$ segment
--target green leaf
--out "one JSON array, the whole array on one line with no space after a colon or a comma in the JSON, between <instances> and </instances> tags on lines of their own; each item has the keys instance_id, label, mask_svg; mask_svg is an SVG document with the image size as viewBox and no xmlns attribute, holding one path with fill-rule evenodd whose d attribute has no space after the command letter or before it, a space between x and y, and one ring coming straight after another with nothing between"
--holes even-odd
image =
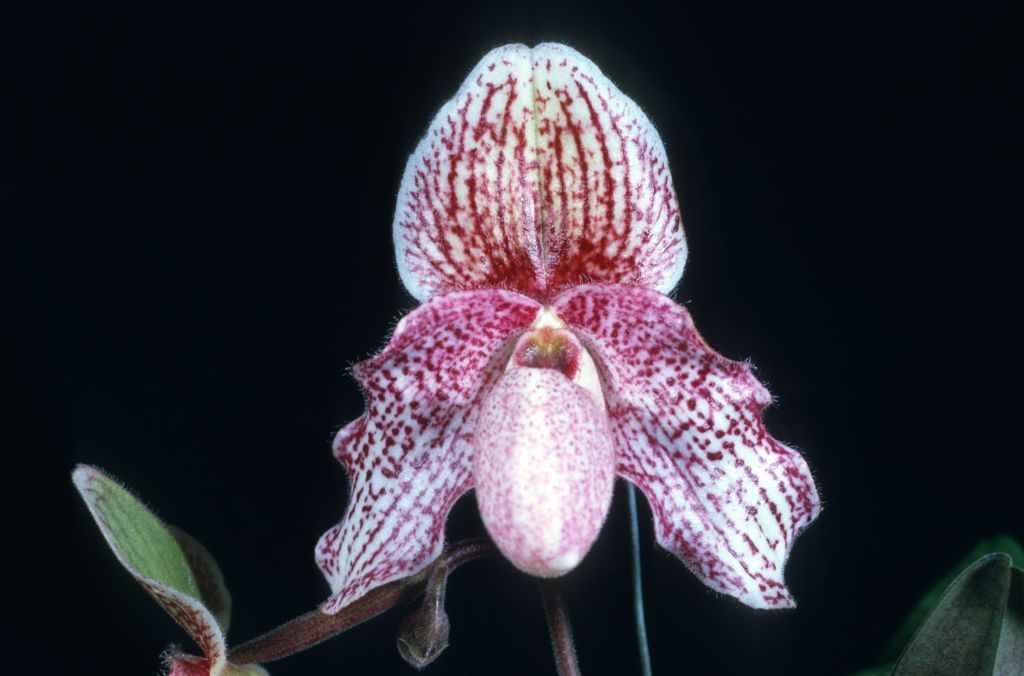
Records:
<instances>
[{"instance_id":1,"label":"green leaf","mask_svg":"<svg viewBox=\"0 0 1024 676\"><path fill-rule=\"evenodd\" d=\"M194 640L208 660L211 674L220 674L225 665L226 645L223 632L217 618L204 603L201 586L215 590L218 584L223 588L223 580L218 569L206 550L189 536L178 533L200 573L198 580L186 553L173 532L125 488L97 468L79 465L72 474L74 484L117 559L135 579ZM209 591L214 596L222 613L230 609L230 601Z\"/></svg>"},{"instance_id":2,"label":"green leaf","mask_svg":"<svg viewBox=\"0 0 1024 676\"><path fill-rule=\"evenodd\" d=\"M995 665L1004 616L1010 592L1012 559L1008 554L996 553L982 557L955 579L926 618L904 650L893 671L893 676L910 676L919 674L961 676L991 676Z\"/></svg>"},{"instance_id":3,"label":"green leaf","mask_svg":"<svg viewBox=\"0 0 1024 676\"><path fill-rule=\"evenodd\" d=\"M182 548L167 527L125 488L96 468L78 465L72 476L74 482L107 542L123 565L131 572L162 584L200 601L201 593Z\"/></svg>"},{"instance_id":4,"label":"green leaf","mask_svg":"<svg viewBox=\"0 0 1024 676\"><path fill-rule=\"evenodd\" d=\"M1002 675L1019 674L1024 673L1024 569L1013 567L1011 571L1011 584L1007 606L1000 635L994 674Z\"/></svg>"},{"instance_id":5,"label":"green leaf","mask_svg":"<svg viewBox=\"0 0 1024 676\"><path fill-rule=\"evenodd\" d=\"M900 654L907 643L920 626L927 615L935 606L941 596L959 574L984 555L1000 552L1008 554L1012 559L1015 566L1024 568L1024 548L1013 538L1006 536L996 536L981 541L974 547L940 580L922 597L900 626L880 656L878 661L884 663L892 663Z\"/></svg>"}]
</instances>

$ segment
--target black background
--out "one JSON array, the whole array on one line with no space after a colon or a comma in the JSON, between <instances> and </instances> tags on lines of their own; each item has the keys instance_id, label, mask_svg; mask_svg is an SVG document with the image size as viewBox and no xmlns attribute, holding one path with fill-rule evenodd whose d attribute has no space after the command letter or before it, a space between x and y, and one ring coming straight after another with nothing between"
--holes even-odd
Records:
<instances>
[{"instance_id":1,"label":"black background","mask_svg":"<svg viewBox=\"0 0 1024 676\"><path fill-rule=\"evenodd\" d=\"M316 606L328 592L311 559L314 542L342 514L345 479L328 450L333 431L362 411L362 397L345 368L380 348L395 320L415 305L397 279L389 229L403 163L431 118L485 51L505 42L565 41L587 55L644 108L663 136L680 196L692 254L676 297L687 304L707 341L727 356L752 359L780 402L766 414L772 433L804 451L826 504L822 516L796 543L786 578L800 605L794 612L758 612L707 591L678 561L655 546L643 506L643 550L653 665L659 674L843 674L869 665L915 599L980 537L1001 532L1024 536L1020 506L1020 238L1018 112L1010 107L1021 80L1008 5L952 12L935 6L761 9L702 2L673 7L519 2L465 7L379 3L270 11L243 3L192 10L88 3L88 9L35 8L8 15L8 88L3 177L15 242L7 251L14 310L15 400L5 464L7 590L4 673L156 673L160 649L183 635L116 565L68 481L74 462L98 464L134 487L162 516L202 539L219 558L235 597L235 643ZM554 673L533 581L496 560L466 566L450 583L451 646L427 674ZM620 494L595 550L566 581L584 674L635 673L624 496ZM316 649L270 666L274 674L412 674L392 646L400 613L392 612ZM454 538L481 530L471 496L457 506L448 531Z\"/></svg>"}]
</instances>

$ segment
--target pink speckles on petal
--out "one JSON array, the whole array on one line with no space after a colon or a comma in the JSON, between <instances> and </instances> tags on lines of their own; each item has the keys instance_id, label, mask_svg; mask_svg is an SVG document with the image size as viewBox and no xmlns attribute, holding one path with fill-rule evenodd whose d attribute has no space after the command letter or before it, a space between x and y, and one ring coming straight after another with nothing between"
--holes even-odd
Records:
<instances>
[{"instance_id":1,"label":"pink speckles on petal","mask_svg":"<svg viewBox=\"0 0 1024 676\"><path fill-rule=\"evenodd\" d=\"M508 371L485 399L474 436L476 497L486 529L506 558L523 571L541 577L557 577L574 568L590 548L604 522L611 501L615 470L615 457L607 420L589 393L556 370L548 368L515 367Z\"/></svg>"},{"instance_id":2,"label":"pink speckles on petal","mask_svg":"<svg viewBox=\"0 0 1024 676\"><path fill-rule=\"evenodd\" d=\"M708 586L758 608L790 607L795 604L783 581L783 568L796 535L817 516L821 504L807 465L799 454L772 438L765 429L760 415L772 397L754 377L748 365L726 359L709 348L696 331L687 311L666 297L646 289L613 285L586 285L569 290L557 298L552 306L593 354L605 380L608 412L617 446L619 474L638 486L646 494L654 515L658 542L681 558Z\"/></svg>"},{"instance_id":3,"label":"pink speckles on petal","mask_svg":"<svg viewBox=\"0 0 1024 676\"><path fill-rule=\"evenodd\" d=\"M474 68L452 100L442 107L407 164L399 193L393 228L400 275L410 292L420 300L458 289L496 287L512 289L543 300L554 291L586 280L641 285L667 292L677 283L685 262L686 248L678 207L661 139L640 108L613 85L593 63L569 47L544 43L531 50L523 45L509 45L492 51Z\"/></svg>"},{"instance_id":4,"label":"pink speckles on petal","mask_svg":"<svg viewBox=\"0 0 1024 676\"><path fill-rule=\"evenodd\" d=\"M323 609L334 613L373 588L420 571L440 554L443 545L444 521L454 502L472 486L472 432L482 396L504 370L517 334L530 325L541 309L535 301L510 292L492 289L448 294L420 306L401 321L384 352L356 366L354 371L367 397L367 412L338 432L333 449L349 476L349 498L343 521L325 533L316 547L316 558L334 593Z\"/></svg>"}]
</instances>

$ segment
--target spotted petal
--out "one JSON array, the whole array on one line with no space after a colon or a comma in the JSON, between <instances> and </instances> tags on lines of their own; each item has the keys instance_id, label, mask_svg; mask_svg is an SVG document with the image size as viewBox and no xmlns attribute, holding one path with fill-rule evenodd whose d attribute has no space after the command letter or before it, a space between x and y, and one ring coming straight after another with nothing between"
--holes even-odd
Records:
<instances>
[{"instance_id":1,"label":"spotted petal","mask_svg":"<svg viewBox=\"0 0 1024 676\"><path fill-rule=\"evenodd\" d=\"M783 581L783 568L795 538L819 513L820 503L813 479L802 457L767 434L760 416L772 398L755 378L748 364L728 360L709 348L695 329L687 311L663 295L641 288L612 285L585 285L566 292L553 303L558 316L572 327L600 366L606 390L608 409L617 446L619 475L641 488L651 505L659 543L682 559L705 584L756 608L790 607L795 604Z\"/></svg>"},{"instance_id":2,"label":"spotted petal","mask_svg":"<svg viewBox=\"0 0 1024 676\"><path fill-rule=\"evenodd\" d=\"M472 432L481 397L500 374L509 358L516 335L533 321L542 307L531 299L506 291L492 289L452 293L420 306L399 323L385 351L355 367L354 372L367 397L367 412L339 432L334 443L335 454L349 475L349 500L342 522L325 533L316 547L316 559L334 593L323 609L332 614L377 586L420 572L442 551L444 520L455 501L472 487Z\"/></svg>"},{"instance_id":3,"label":"spotted petal","mask_svg":"<svg viewBox=\"0 0 1024 676\"><path fill-rule=\"evenodd\" d=\"M400 274L411 294L422 300L456 289L504 286L544 300L557 290L585 280L639 285L666 292L676 285L685 263L686 247L677 203L660 137L639 107L612 84L592 62L567 46L546 43L533 48L514 44L493 50L475 67L454 97L441 108L407 165L399 193L393 228Z\"/></svg>"}]
</instances>

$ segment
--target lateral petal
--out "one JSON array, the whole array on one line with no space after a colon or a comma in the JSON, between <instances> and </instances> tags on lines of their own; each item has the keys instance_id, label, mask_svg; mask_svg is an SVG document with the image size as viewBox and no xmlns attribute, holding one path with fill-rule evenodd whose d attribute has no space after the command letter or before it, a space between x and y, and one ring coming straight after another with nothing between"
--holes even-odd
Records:
<instances>
[{"instance_id":1,"label":"lateral petal","mask_svg":"<svg viewBox=\"0 0 1024 676\"><path fill-rule=\"evenodd\" d=\"M552 307L594 355L604 380L609 416L617 444L619 474L642 489L652 508L659 543L682 559L705 584L756 608L791 607L795 604L783 581L783 568L795 538L820 512L820 501L810 472L802 456L768 435L760 416L772 397L753 375L749 364L728 360L706 346L686 310L665 296L646 289L613 285L588 285L572 289L558 297Z\"/></svg>"},{"instance_id":2,"label":"lateral petal","mask_svg":"<svg viewBox=\"0 0 1024 676\"><path fill-rule=\"evenodd\" d=\"M677 203L661 139L639 107L612 84L593 63L568 46L543 43L532 50L524 45L507 45L487 54L465 80L453 99L443 105L406 165L392 227L400 276L411 294L421 300L457 289L503 287L545 300L553 291L587 280L641 285L667 292L677 283L685 263L686 249Z\"/></svg>"},{"instance_id":3,"label":"lateral petal","mask_svg":"<svg viewBox=\"0 0 1024 676\"><path fill-rule=\"evenodd\" d=\"M515 341L509 339L531 324L541 308L535 301L511 292L491 289L448 294L422 305L400 321L385 351L353 368L367 399L367 412L339 432L334 443L335 455L348 472L349 497L343 520L324 534L316 547L316 560L330 584L333 594L322 609L332 614L377 586L420 572L442 552L445 520L455 501L472 487L472 432L481 397L502 372Z\"/></svg>"}]
</instances>

